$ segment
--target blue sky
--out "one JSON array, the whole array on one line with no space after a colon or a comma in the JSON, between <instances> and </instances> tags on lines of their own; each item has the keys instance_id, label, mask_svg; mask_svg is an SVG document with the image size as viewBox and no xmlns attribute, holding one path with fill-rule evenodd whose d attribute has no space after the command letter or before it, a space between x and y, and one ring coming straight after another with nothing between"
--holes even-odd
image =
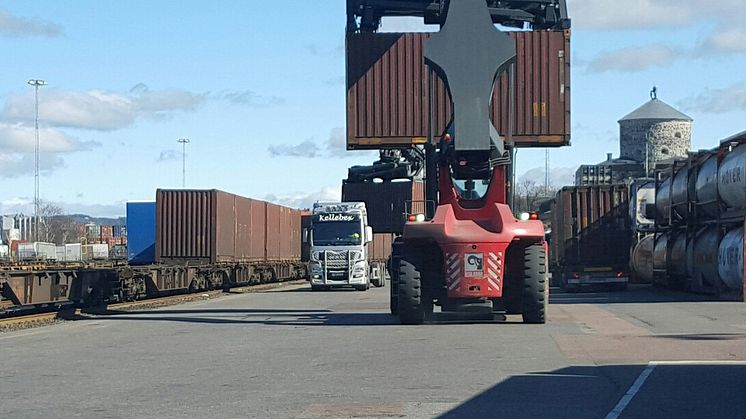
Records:
<instances>
[{"instance_id":1,"label":"blue sky","mask_svg":"<svg viewBox=\"0 0 746 419\"><path fill-rule=\"evenodd\" d=\"M98 215L123 215L125 200L153 199L156 188L181 186L181 152L177 138L190 138L187 153L187 187L218 188L247 196L268 199L300 207L318 199L336 199L348 166L373 162L375 153L344 151L344 1L126 1L5 1L0 4L0 47L4 56L0 77L0 213L29 211L33 193L33 90L25 81L36 77L49 83L39 91L42 158L41 197L70 211ZM572 53L572 147L550 150L554 183L563 183L576 165L604 160L607 151L619 156L617 120L646 101L652 84L658 85L659 98L694 117L693 148L712 148L720 139L746 129L746 33L742 0L725 0L715 3L705 0L567 0L573 24ZM519 151L518 172L543 178L544 150ZM387 30L419 29L417 21L386 21Z\"/></svg>"}]
</instances>

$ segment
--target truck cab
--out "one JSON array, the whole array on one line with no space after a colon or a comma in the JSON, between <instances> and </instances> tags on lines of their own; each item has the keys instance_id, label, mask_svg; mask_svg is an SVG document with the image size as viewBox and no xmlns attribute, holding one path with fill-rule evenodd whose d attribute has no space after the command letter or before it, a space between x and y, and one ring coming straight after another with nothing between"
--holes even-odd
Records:
<instances>
[{"instance_id":1,"label":"truck cab","mask_svg":"<svg viewBox=\"0 0 746 419\"><path fill-rule=\"evenodd\" d=\"M353 287L360 291L366 291L370 286L368 245L373 239L373 230L368 224L365 202L320 202L314 204L310 226L304 234L304 239L310 246L309 274L312 290L324 290L336 287Z\"/></svg>"}]
</instances>

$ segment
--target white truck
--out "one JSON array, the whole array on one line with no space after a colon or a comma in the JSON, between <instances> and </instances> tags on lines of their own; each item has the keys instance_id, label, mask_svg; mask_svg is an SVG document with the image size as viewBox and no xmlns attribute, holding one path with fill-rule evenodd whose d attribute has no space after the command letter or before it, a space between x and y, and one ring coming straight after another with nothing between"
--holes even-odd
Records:
<instances>
[{"instance_id":1,"label":"white truck","mask_svg":"<svg viewBox=\"0 0 746 419\"><path fill-rule=\"evenodd\" d=\"M326 290L336 287L352 287L361 291L367 290L371 284L380 287L385 285L386 267L384 259L375 259L374 245L374 233L368 223L365 202L320 202L314 204L310 226L304 233L304 243L310 246L309 277L313 291Z\"/></svg>"}]
</instances>

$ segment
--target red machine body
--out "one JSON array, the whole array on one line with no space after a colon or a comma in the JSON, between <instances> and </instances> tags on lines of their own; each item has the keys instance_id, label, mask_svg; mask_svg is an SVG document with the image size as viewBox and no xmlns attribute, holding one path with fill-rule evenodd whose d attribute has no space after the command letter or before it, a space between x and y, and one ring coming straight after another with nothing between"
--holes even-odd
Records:
<instances>
[{"instance_id":1,"label":"red machine body","mask_svg":"<svg viewBox=\"0 0 746 419\"><path fill-rule=\"evenodd\" d=\"M408 222L404 228L403 239L407 242L424 241L434 243L441 250L445 283L448 298L498 298L503 296L503 283L507 270L516 268L506 263L506 259L508 247L521 241L528 242L539 242L544 240L544 227L542 222L533 220L525 221L517 220L506 203L507 188L505 166L495 168L487 192L481 200L467 200L460 197L453 183L447 167L441 165L439 180L439 204L432 219L424 222Z\"/></svg>"}]
</instances>

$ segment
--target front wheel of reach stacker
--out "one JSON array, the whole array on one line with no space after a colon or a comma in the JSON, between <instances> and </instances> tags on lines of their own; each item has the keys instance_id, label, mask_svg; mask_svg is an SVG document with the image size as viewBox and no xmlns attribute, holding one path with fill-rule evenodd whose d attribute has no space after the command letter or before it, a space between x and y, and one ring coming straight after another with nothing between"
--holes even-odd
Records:
<instances>
[{"instance_id":1,"label":"front wheel of reach stacker","mask_svg":"<svg viewBox=\"0 0 746 419\"><path fill-rule=\"evenodd\" d=\"M415 261L411 258L403 258L399 260L398 281L398 316L402 324L421 324L426 320L428 308L432 305L427 305L423 299L422 286L422 278L421 273Z\"/></svg>"},{"instance_id":2,"label":"front wheel of reach stacker","mask_svg":"<svg viewBox=\"0 0 746 419\"><path fill-rule=\"evenodd\" d=\"M543 244L535 244L527 247L524 252L524 283L522 299L522 313L524 323L529 323L544 324L546 321L546 309L548 297L548 293L546 269L546 252Z\"/></svg>"}]
</instances>

